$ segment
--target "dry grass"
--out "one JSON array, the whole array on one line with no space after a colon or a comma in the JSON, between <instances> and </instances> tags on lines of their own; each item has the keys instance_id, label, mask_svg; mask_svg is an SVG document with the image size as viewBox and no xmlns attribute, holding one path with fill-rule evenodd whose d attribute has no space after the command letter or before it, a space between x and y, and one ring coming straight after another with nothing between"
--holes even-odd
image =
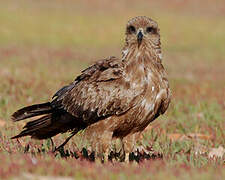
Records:
<instances>
[{"instance_id":1,"label":"dry grass","mask_svg":"<svg viewBox=\"0 0 225 180\"><path fill-rule=\"evenodd\" d=\"M0 14L0 104L0 178L4 179L34 177L45 176L70 177L78 179L174 179L225 179L224 162L224 157L220 159L209 159L208 155L211 148L221 146L225 147L225 86L224 60L225 54L224 48L225 34L224 10L225 4L223 0L211 1L196 1L192 0L186 1L134 1L67 1L29 1L23 0L19 2L10 0L11 1L1 1ZM79 73L83 69L98 59L112 55L120 56L120 49L123 44L125 22L130 18L138 15L145 15L157 20L161 28L162 41L164 57L164 64L169 74L169 79L173 94L173 101L166 115L151 124L145 133L143 143L153 148L154 152L163 155L160 159L144 161L138 165L134 164L109 164L91 163L83 159L77 159L71 156L64 157L60 154L51 154L49 141L36 141L29 138L23 138L18 141L9 139L22 129L23 123L13 124L10 120L10 115L19 107L48 100L62 86L72 81ZM72 152L83 149L78 135L69 142L65 149ZM59 135L53 139L58 145L65 139L66 135ZM29 143L29 150L25 148Z\"/></svg>"}]
</instances>

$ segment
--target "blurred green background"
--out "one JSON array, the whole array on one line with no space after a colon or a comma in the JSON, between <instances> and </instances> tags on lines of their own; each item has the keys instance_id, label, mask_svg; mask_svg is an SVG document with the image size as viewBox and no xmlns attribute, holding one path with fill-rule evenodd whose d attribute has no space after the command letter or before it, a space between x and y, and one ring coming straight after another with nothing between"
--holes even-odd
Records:
<instances>
[{"instance_id":1,"label":"blurred green background","mask_svg":"<svg viewBox=\"0 0 225 180\"><path fill-rule=\"evenodd\" d=\"M182 172L188 167L209 167L198 176L195 168L190 169L196 176L178 174L183 179L214 178L213 174L217 174L218 178L225 177L224 164L219 161L218 173L212 166L218 164L208 159L206 155L195 157L193 151L199 144L209 151L211 147L225 146L225 59L225 0L169 0L125 0L121 1L99 0L11 0L4 1L0 0L0 158L5 164L5 168L0 168L0 178L9 178L22 172L42 174L61 175L85 178L94 173L93 178L105 178L109 172L111 179L126 179L130 173L129 166L124 166L118 174L114 173L110 168L105 170L102 174L98 174L98 165L91 165L92 171L85 172L81 165L71 160L66 161L62 158L58 161L51 156L41 155L38 161L43 167L30 166L29 153L24 158L23 151L26 144L31 143L31 151L41 147L45 141L36 141L25 138L21 139L19 145L17 141L12 141L8 138L22 130L23 122L13 125L10 120L10 115L18 108L31 104L49 100L54 93L62 86L72 81L86 67L99 59L114 55L119 57L123 46L125 29L126 24L129 19L136 16L143 15L150 17L158 22L160 28L163 54L163 63L169 75L169 80L173 95L173 100L166 114L151 124L152 130L147 131L145 141L153 145L155 151L160 151L164 157L160 166L171 170L150 174L156 178L165 177L169 179L176 178L176 173L172 171L176 166L185 164L185 168L178 170ZM203 135L208 138L174 142L175 135L187 135L191 133ZM148 167L144 167L134 179L149 177ZM68 144L67 149L73 149L75 145L79 144L79 136ZM67 173L55 170L58 166L68 168ZM56 143L62 142L65 137L60 135L54 139ZM83 173L78 174L71 168L72 163ZM46 171L45 167L51 168L51 173ZM136 169L132 167L130 171L135 174ZM26 160L20 162L17 158Z\"/></svg>"}]
</instances>

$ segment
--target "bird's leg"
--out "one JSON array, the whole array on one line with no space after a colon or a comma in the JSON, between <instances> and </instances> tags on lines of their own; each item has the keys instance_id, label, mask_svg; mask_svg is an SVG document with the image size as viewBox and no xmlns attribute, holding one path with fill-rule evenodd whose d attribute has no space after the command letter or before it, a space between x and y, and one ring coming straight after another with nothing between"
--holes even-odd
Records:
<instances>
[{"instance_id":1,"label":"bird's leg","mask_svg":"<svg viewBox=\"0 0 225 180\"><path fill-rule=\"evenodd\" d=\"M110 147L112 139L112 136L113 132L104 130L102 133L95 134L95 138L92 138L91 141L92 150L94 151L96 156L95 160L96 162L107 163L109 159Z\"/></svg>"},{"instance_id":2,"label":"bird's leg","mask_svg":"<svg viewBox=\"0 0 225 180\"><path fill-rule=\"evenodd\" d=\"M111 161L113 162L118 161L122 161L120 162L124 161L125 155L124 151L124 147L123 142L121 138L113 138L112 141L110 151L111 149Z\"/></svg>"},{"instance_id":3,"label":"bird's leg","mask_svg":"<svg viewBox=\"0 0 225 180\"><path fill-rule=\"evenodd\" d=\"M57 151L58 151L65 146L68 142L76 133L77 132L73 132L61 145L56 148L55 148L54 152Z\"/></svg>"},{"instance_id":4,"label":"bird's leg","mask_svg":"<svg viewBox=\"0 0 225 180\"><path fill-rule=\"evenodd\" d=\"M140 133L136 133L132 136L136 136L133 138L135 139L134 144L134 145L131 158L134 162L135 159L135 161L140 162L141 160L150 158L151 154L153 153L152 148L147 145L143 143L142 138L143 140L143 135Z\"/></svg>"},{"instance_id":5,"label":"bird's leg","mask_svg":"<svg viewBox=\"0 0 225 180\"><path fill-rule=\"evenodd\" d=\"M134 149L136 143L140 137L140 133L138 132L136 133L127 135L127 136L123 138L124 147L125 157L125 162L127 162L135 160L138 162L139 161L131 157L131 160L130 157L130 153L132 153Z\"/></svg>"},{"instance_id":6,"label":"bird's leg","mask_svg":"<svg viewBox=\"0 0 225 180\"><path fill-rule=\"evenodd\" d=\"M104 153L104 157L102 158L104 158L104 162L107 163L109 159L109 152L110 152L109 148L107 148Z\"/></svg>"},{"instance_id":7,"label":"bird's leg","mask_svg":"<svg viewBox=\"0 0 225 180\"><path fill-rule=\"evenodd\" d=\"M124 161L125 163L129 163L129 153L132 152L133 148L133 142L131 137L133 136L129 135L123 138L124 152Z\"/></svg>"},{"instance_id":8,"label":"bird's leg","mask_svg":"<svg viewBox=\"0 0 225 180\"><path fill-rule=\"evenodd\" d=\"M101 143L94 140L92 143L93 148L91 149L94 149L96 157L95 160L95 162L100 164L104 162L104 157L105 159L104 155Z\"/></svg>"},{"instance_id":9,"label":"bird's leg","mask_svg":"<svg viewBox=\"0 0 225 180\"><path fill-rule=\"evenodd\" d=\"M125 158L124 162L127 163L129 163L129 154L131 153L127 152L125 154Z\"/></svg>"},{"instance_id":10,"label":"bird's leg","mask_svg":"<svg viewBox=\"0 0 225 180\"><path fill-rule=\"evenodd\" d=\"M112 137L112 132L104 132L104 136L103 137L105 138L101 138L101 143L99 143L99 150L98 154L99 152L99 157L101 158L101 162L103 163L107 163L109 160L110 148Z\"/></svg>"}]
</instances>

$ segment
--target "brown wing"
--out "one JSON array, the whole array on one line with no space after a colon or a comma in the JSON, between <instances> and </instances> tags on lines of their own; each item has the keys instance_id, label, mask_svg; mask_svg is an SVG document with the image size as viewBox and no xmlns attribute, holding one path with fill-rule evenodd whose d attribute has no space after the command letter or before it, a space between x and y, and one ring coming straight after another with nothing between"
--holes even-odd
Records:
<instances>
[{"instance_id":1,"label":"brown wing","mask_svg":"<svg viewBox=\"0 0 225 180\"><path fill-rule=\"evenodd\" d=\"M82 118L87 124L91 124L104 118L111 115L117 115L121 114L125 112L131 108L137 96L137 92L134 92L129 89L129 82L125 82L123 78L123 70L124 66L122 61L114 57L109 57L111 58L99 61L94 65L90 67L83 71L81 75L76 78L74 82L58 91L55 96L56 96L52 103L54 105L62 108L74 116L78 118Z\"/></svg>"}]
</instances>

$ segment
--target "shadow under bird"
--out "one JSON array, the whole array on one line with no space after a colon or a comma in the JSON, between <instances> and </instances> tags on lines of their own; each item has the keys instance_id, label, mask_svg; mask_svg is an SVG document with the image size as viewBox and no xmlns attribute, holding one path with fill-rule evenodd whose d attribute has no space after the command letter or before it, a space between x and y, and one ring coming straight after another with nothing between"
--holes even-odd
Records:
<instances>
[{"instance_id":1,"label":"shadow under bird","mask_svg":"<svg viewBox=\"0 0 225 180\"><path fill-rule=\"evenodd\" d=\"M19 138L25 136L29 136L36 139L45 139L50 138L60 133L64 133L69 131L73 134L59 147L63 147L69 140L73 136L81 130L84 130L84 137L91 142L91 148L99 155L109 152L109 150L118 139L121 145L119 149L124 155L124 160L126 161L130 152L138 150L139 146L135 143L139 140L141 132L155 119L166 111L170 102L171 95L166 73L162 64L162 59L160 38L160 34L158 24L153 20L144 16L138 16L128 21L125 34L126 37L121 58L111 57L104 59L98 61L93 65L84 70L72 83L60 89L53 97L52 101L41 104L37 104L25 107L15 112L11 117L14 122L37 116L37 118L27 123L24 127L22 132L12 138Z\"/></svg>"}]
</instances>

